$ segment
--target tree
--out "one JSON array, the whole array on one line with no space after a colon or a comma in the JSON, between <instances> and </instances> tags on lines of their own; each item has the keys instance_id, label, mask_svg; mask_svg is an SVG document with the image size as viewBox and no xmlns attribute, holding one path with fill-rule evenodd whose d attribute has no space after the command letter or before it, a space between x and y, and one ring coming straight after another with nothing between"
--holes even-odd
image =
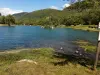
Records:
<instances>
[{"instance_id":1,"label":"tree","mask_svg":"<svg viewBox=\"0 0 100 75\"><path fill-rule=\"evenodd\" d=\"M0 12L0 16L3 16L1 14Z\"/></svg>"},{"instance_id":2,"label":"tree","mask_svg":"<svg viewBox=\"0 0 100 75\"><path fill-rule=\"evenodd\" d=\"M8 24L8 26L11 26L11 24L15 24L15 19L12 15L8 15L7 17L6 15L6 24Z\"/></svg>"},{"instance_id":3,"label":"tree","mask_svg":"<svg viewBox=\"0 0 100 75\"><path fill-rule=\"evenodd\" d=\"M1 16L0 20L1 24L5 24L6 20L6 17L5 16Z\"/></svg>"}]
</instances>

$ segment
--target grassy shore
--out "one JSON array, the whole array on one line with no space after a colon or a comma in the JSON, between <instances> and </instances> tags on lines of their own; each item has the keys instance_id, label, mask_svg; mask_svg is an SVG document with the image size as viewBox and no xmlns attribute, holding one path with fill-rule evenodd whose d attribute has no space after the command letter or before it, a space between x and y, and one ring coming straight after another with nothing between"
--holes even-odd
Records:
<instances>
[{"instance_id":1,"label":"grassy shore","mask_svg":"<svg viewBox=\"0 0 100 75\"><path fill-rule=\"evenodd\" d=\"M0 24L0 26L9 26L6 24Z\"/></svg>"},{"instance_id":2,"label":"grassy shore","mask_svg":"<svg viewBox=\"0 0 100 75\"><path fill-rule=\"evenodd\" d=\"M91 28L92 26L96 26L94 25L78 25L74 26L69 26L66 28L71 28L80 30L91 31L100 31L96 28Z\"/></svg>"},{"instance_id":3,"label":"grassy shore","mask_svg":"<svg viewBox=\"0 0 100 75\"><path fill-rule=\"evenodd\" d=\"M8 26L8 24L0 24L0 26ZM15 25L10 25L13 26L17 26Z\"/></svg>"},{"instance_id":4,"label":"grassy shore","mask_svg":"<svg viewBox=\"0 0 100 75\"><path fill-rule=\"evenodd\" d=\"M70 26L61 25L56 27L61 28L71 28L80 30L91 31L100 31L96 28L91 28L88 26L96 26L94 25L80 25L72 26L74 25ZM9 26L6 24L0 24L0 26ZM46 28L51 28L49 26L47 27L43 27ZM13 26L17 26L15 25L10 25ZM33 26L34 26L34 25L33 24Z\"/></svg>"},{"instance_id":5,"label":"grassy shore","mask_svg":"<svg viewBox=\"0 0 100 75\"><path fill-rule=\"evenodd\" d=\"M93 43L89 43L88 41L81 40L78 40L74 42L79 45L79 47L83 48L86 52L96 52L96 50L97 46L92 44Z\"/></svg>"},{"instance_id":6,"label":"grassy shore","mask_svg":"<svg viewBox=\"0 0 100 75\"><path fill-rule=\"evenodd\" d=\"M100 75L100 71L95 72L88 68L90 67L88 66L89 67L83 66L77 62L80 60L75 60L70 58L69 61L67 56L65 57L61 57L60 55L56 56L54 53L54 50L51 48L40 48L38 49L24 49L16 51L17 50L12 51L8 52L10 51L2 52L0 54L0 75Z\"/></svg>"}]
</instances>

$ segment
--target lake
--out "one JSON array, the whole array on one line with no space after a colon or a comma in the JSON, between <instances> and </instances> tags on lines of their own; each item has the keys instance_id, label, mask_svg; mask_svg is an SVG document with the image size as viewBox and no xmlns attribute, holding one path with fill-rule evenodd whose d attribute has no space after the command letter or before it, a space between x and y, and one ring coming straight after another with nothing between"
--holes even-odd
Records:
<instances>
[{"instance_id":1,"label":"lake","mask_svg":"<svg viewBox=\"0 0 100 75\"><path fill-rule=\"evenodd\" d=\"M0 48L1 52L3 50L9 50L19 48L37 48L46 47L50 47L54 48L58 50L62 47L65 51L65 52L67 51L71 51L77 47L77 45L73 43L73 41L80 40L85 40L90 42L96 45L98 36L98 32L91 32L80 30L76 30L69 28L63 28L47 29L42 28L39 26L14 26L10 27L6 26L0 26Z\"/></svg>"}]
</instances>

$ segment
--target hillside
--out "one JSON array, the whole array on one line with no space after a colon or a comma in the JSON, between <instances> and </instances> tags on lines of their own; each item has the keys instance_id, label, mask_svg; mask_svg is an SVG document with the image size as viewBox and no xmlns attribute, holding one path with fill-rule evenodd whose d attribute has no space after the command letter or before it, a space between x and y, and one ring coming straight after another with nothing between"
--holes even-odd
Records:
<instances>
[{"instance_id":1,"label":"hillside","mask_svg":"<svg viewBox=\"0 0 100 75\"><path fill-rule=\"evenodd\" d=\"M100 8L100 4L99 0L83 0L85 1L77 2L68 7L63 10L67 11L70 10L74 10L78 11L81 10L81 11L95 8Z\"/></svg>"},{"instance_id":2,"label":"hillside","mask_svg":"<svg viewBox=\"0 0 100 75\"><path fill-rule=\"evenodd\" d=\"M61 11L60 10L50 9L41 9L43 10L39 10L28 13L20 13L12 15L16 17L14 18L19 18L20 17L22 19L31 19L36 18L34 19L42 18L54 15L55 14L56 16L58 12L59 14Z\"/></svg>"},{"instance_id":3,"label":"hillside","mask_svg":"<svg viewBox=\"0 0 100 75\"><path fill-rule=\"evenodd\" d=\"M13 16L17 19L18 19L27 14L29 13L27 12L21 12L23 13L14 14Z\"/></svg>"},{"instance_id":4,"label":"hillside","mask_svg":"<svg viewBox=\"0 0 100 75\"><path fill-rule=\"evenodd\" d=\"M39 10L28 13L21 13L12 15L17 19L18 22L23 23L24 22L26 24L34 24L30 22L34 22L35 21L36 23L36 20L41 21L39 20L43 21L41 20L46 19L54 15L57 16L61 16L59 14L63 13L62 12L62 11L54 9L41 9L43 10Z\"/></svg>"},{"instance_id":5,"label":"hillside","mask_svg":"<svg viewBox=\"0 0 100 75\"><path fill-rule=\"evenodd\" d=\"M54 26L61 25L68 25L66 26L71 25L81 25L79 24L86 25L91 25L98 24L98 23L100 20L100 16L99 12L100 14L100 8L99 10L100 6L100 2L97 0L90 0L92 1L88 0L83 0L85 1L77 2L66 8L62 10L48 9L44 9L35 11L28 13L24 13L14 14L15 18L17 19L17 23L20 24L24 24L22 23L26 24L39 25L56 25Z\"/></svg>"}]
</instances>

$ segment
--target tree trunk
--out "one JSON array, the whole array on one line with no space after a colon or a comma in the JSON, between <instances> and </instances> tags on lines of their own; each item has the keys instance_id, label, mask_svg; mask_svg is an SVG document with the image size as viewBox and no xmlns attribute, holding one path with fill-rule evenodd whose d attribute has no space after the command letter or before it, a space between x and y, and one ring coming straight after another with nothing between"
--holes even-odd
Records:
<instances>
[{"instance_id":1,"label":"tree trunk","mask_svg":"<svg viewBox=\"0 0 100 75\"><path fill-rule=\"evenodd\" d=\"M8 25L9 26L11 26L10 22Z\"/></svg>"}]
</instances>

